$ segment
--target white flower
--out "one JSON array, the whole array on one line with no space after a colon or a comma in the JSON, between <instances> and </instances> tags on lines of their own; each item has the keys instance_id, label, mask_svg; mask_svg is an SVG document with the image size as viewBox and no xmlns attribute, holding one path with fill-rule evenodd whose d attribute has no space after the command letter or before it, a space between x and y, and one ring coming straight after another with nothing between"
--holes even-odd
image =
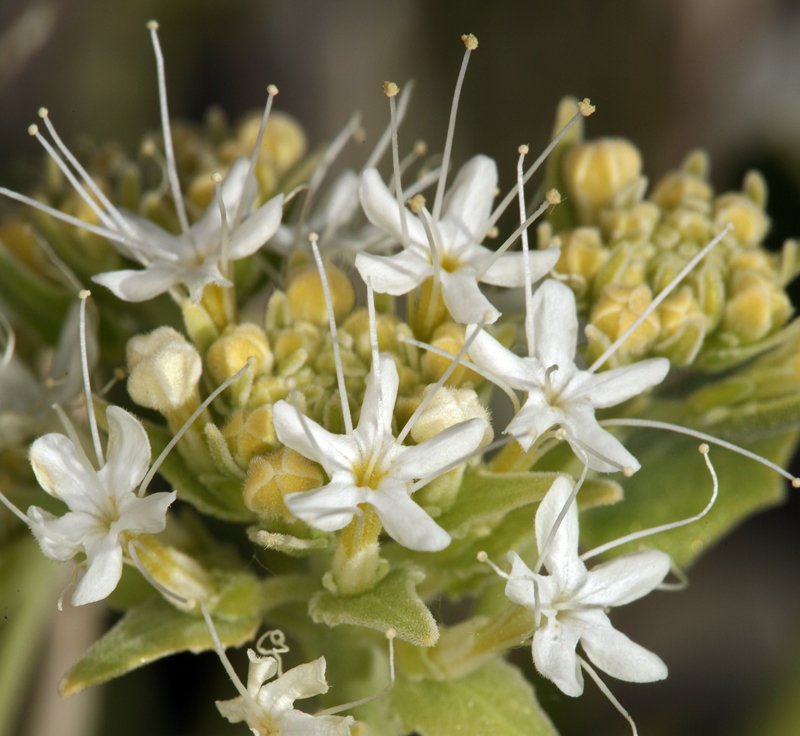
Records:
<instances>
[{"instance_id":1,"label":"white flower","mask_svg":"<svg viewBox=\"0 0 800 736\"><path fill-rule=\"evenodd\" d=\"M478 155L469 160L460 170L444 201L443 216L432 227L441 267L441 289L446 307L456 321L464 324L481 322L488 310L494 322L500 314L480 291L477 281L503 287L520 287L526 284L522 253L504 253L479 277L480 270L492 256L492 251L478 243L490 219L497 182L497 169L494 161L486 156ZM434 273L431 250L423 223L415 216L406 211L409 237L409 248L393 256L357 255L356 265L363 278L370 281L375 291L397 296L411 291ZM360 189L361 202L368 219L402 243L402 229L397 201L384 184L376 170L370 168L364 172ZM558 249L530 252L531 277L533 281L540 279L553 268L559 256Z\"/></svg>"},{"instance_id":2,"label":"white flower","mask_svg":"<svg viewBox=\"0 0 800 736\"><path fill-rule=\"evenodd\" d=\"M526 402L505 430L516 437L526 451L540 435L556 424L565 430L567 440L581 457L588 453L588 467L603 472L611 472L627 468L638 471L640 464L613 435L600 427L594 416L595 409L613 406L631 398L661 382L669 371L669 361L664 358L655 358L596 374L578 368L575 359L578 324L574 295L570 288L554 280L545 280L534 294L531 305L534 349L532 357L519 357L483 331L476 336L469 349L470 360L515 389L527 392ZM472 325L467 331L468 338L477 327Z\"/></svg>"},{"instance_id":3,"label":"white flower","mask_svg":"<svg viewBox=\"0 0 800 736\"><path fill-rule=\"evenodd\" d=\"M201 219L185 233L173 235L146 219L122 210L117 213L125 225L119 234L142 247L137 250L124 243L115 243L121 254L148 262L143 270L128 269L94 275L92 280L108 288L122 300L134 302L148 300L182 283L188 288L192 301L199 301L204 287L211 282L227 287L233 284L218 270L222 254L222 222L218 203L214 197ZM258 187L245 187L251 165L244 157L235 161L221 187L228 222L230 226L227 256L231 262L252 255L277 232L282 215L283 195L279 194L251 213ZM242 199L247 192L247 201Z\"/></svg>"},{"instance_id":4,"label":"white flower","mask_svg":"<svg viewBox=\"0 0 800 736\"><path fill-rule=\"evenodd\" d=\"M569 696L579 696L583 691L583 677L575 649L579 641L590 660L603 671L619 679L632 682L649 682L667 678L667 668L661 659L613 628L605 612L610 607L624 605L645 596L661 583L670 570L670 558L665 552L648 550L620 556L588 571L577 553L579 532L577 503L573 500L544 558L544 565L550 575L534 574L513 551L508 554L513 567L504 593L513 601L538 612L545 618L534 634L532 645L533 660L538 671ZM558 477L536 511L535 528L538 549L542 550L558 516L570 496L573 487L565 477Z\"/></svg>"},{"instance_id":5,"label":"white flower","mask_svg":"<svg viewBox=\"0 0 800 736\"><path fill-rule=\"evenodd\" d=\"M349 736L354 719L350 716L343 717L330 715L315 716L293 709L295 699L310 697L325 693L329 690L325 678L326 660L322 657L310 663L300 665L284 673L272 682L267 682L278 672L278 663L273 656L260 656L250 648L247 653L250 661L247 688L250 698L243 695L227 701L217 701L217 706L221 714L232 723L245 721L255 736L305 735L312 736Z\"/></svg>"},{"instance_id":6,"label":"white flower","mask_svg":"<svg viewBox=\"0 0 800 736\"><path fill-rule=\"evenodd\" d=\"M33 505L28 510L32 530L47 558L57 561L67 561L82 551L86 556L86 572L78 583L72 597L72 605L81 605L103 599L113 591L120 579L123 561L123 543L129 535L160 532L165 528L167 507L176 499L176 493L159 492L140 499L135 491L149 469L150 447L145 430L137 419L121 408L110 406L106 413L109 429L107 461L102 469L95 471L81 448L64 435L52 433L35 440L30 451L30 460L37 479L43 489L66 504L70 510L60 518Z\"/></svg>"},{"instance_id":7,"label":"white flower","mask_svg":"<svg viewBox=\"0 0 800 736\"><path fill-rule=\"evenodd\" d=\"M376 380L374 364L369 376L358 426L351 434L337 435L329 432L313 421L300 415L294 407L283 400L274 405L273 418L276 433L282 443L322 466L330 478L328 485L306 492L289 494L284 499L287 506L294 514L318 529L330 532L344 528L359 511L359 504L367 503L373 506L388 534L403 546L420 551L438 551L449 545L450 537L410 496L409 485L416 479L432 479L452 468L452 461L469 454L479 446L484 436L485 422L478 418L460 423L415 446L399 445L392 434L391 423L398 387L398 371L390 355L382 354L380 358L380 383Z\"/></svg>"}]
</instances>

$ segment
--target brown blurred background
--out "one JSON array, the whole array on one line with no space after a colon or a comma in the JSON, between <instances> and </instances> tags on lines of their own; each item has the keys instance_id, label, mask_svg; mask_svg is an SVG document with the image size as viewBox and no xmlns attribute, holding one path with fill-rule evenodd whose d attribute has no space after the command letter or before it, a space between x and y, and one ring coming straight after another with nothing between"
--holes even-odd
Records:
<instances>
[{"instance_id":1,"label":"brown blurred background","mask_svg":"<svg viewBox=\"0 0 800 736\"><path fill-rule=\"evenodd\" d=\"M432 151L442 150L454 82L463 52L458 36L472 31L481 43L470 64L462 97L454 151L455 166L478 151L498 159L503 187L512 182L518 144L528 143L533 153L546 145L557 101L565 94L590 97L599 110L587 123L588 136L621 135L640 146L651 181L678 164L691 148L704 147L712 154L712 180L719 191L737 186L748 167L762 168L771 186L772 245L800 232L800 3L787 0L726 0L509 2L466 0L126 0L0 0L0 183L24 188L41 158L38 146L25 132L44 104L67 143L84 133L98 142L116 138L133 153L144 133L159 126L155 66L145 22L159 19L172 116L199 121L209 104L220 104L233 119L263 105L267 83L279 86L278 106L300 119L312 145L334 137L355 108L361 110L369 141L375 140L389 118L381 81L416 79L417 86L401 139L406 148L423 137ZM608 684L635 717L642 734L767 734L763 713L795 671L796 695L800 635L798 506L796 502L750 522L711 553L692 571L691 589L678 595L660 593L613 614L619 629L660 654L671 667L668 681L652 685ZM233 696L212 657L183 656L115 682L95 718L56 716L60 734L228 733L224 723L213 715L212 698ZM627 726L591 683L577 703L536 679L539 696L564 734L625 734ZM29 701L26 734L40 736L54 732L30 715L54 704ZM45 662L71 638L67 620L41 652ZM514 660L531 671L529 650L514 653ZM351 148L346 155L359 164L368 153ZM191 716L202 703L204 719Z\"/></svg>"}]
</instances>

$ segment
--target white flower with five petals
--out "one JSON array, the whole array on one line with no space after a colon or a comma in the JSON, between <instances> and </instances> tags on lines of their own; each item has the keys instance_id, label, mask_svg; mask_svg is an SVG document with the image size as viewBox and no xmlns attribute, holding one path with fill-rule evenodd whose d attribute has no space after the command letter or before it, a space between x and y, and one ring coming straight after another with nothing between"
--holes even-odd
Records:
<instances>
[{"instance_id":1,"label":"white flower with five petals","mask_svg":"<svg viewBox=\"0 0 800 736\"><path fill-rule=\"evenodd\" d=\"M460 170L444 201L442 218L431 224L440 265L442 296L449 312L456 321L464 324L482 322L488 311L493 317L488 322L494 322L500 314L481 292L478 282L505 287L520 287L525 285L524 253L503 253L485 272L481 272L493 254L491 250L479 244L489 221L497 185L497 171L495 162L486 156L478 155L469 160ZM408 248L393 256L379 256L361 253L356 257L356 265L362 277L370 282L375 291L396 296L408 293L434 274L433 257L424 225L419 218L406 211L409 240ZM375 169L368 169L363 174L360 189L361 204L368 219L376 226L402 243L402 228L397 200L383 182ZM529 253L532 280L536 281L546 275L554 266L559 257L559 250L554 248Z\"/></svg>"},{"instance_id":2,"label":"white flower with five petals","mask_svg":"<svg viewBox=\"0 0 800 736\"><path fill-rule=\"evenodd\" d=\"M339 435L331 433L312 420L300 415L296 408L284 401L276 403L273 410L273 421L278 438L285 445L321 465L330 478L328 485L305 492L289 494L283 499L291 512L316 528L331 532L344 528L360 510L358 506L365 503L373 506L387 533L403 546L420 551L438 551L449 545L450 537L410 496L409 487L414 480L432 479L453 468L452 461L465 456L477 449L484 437L486 423L478 417L452 426L418 445L410 446L398 444L392 433L391 422L399 384L397 369L391 356L383 353L380 357L380 380L376 379L375 365L370 372L357 428L350 434Z\"/></svg>"},{"instance_id":3,"label":"white flower with five petals","mask_svg":"<svg viewBox=\"0 0 800 736\"><path fill-rule=\"evenodd\" d=\"M51 433L37 439L30 448L30 460L37 479L44 490L67 505L70 510L60 518L34 505L27 510L31 528L45 556L54 561L67 561L82 551L86 556L86 572L78 583L71 599L76 606L104 599L114 590L122 574L123 544L130 535L161 532L165 527L167 507L176 499L176 493L158 492L143 498L137 497L136 490L147 472L150 461L150 446L145 430L137 419L121 408L110 406L106 413L109 429L107 461L98 472L93 468L81 447L62 434Z\"/></svg>"},{"instance_id":4,"label":"white flower with five petals","mask_svg":"<svg viewBox=\"0 0 800 736\"><path fill-rule=\"evenodd\" d=\"M661 382L669 371L669 361L665 358L655 358L596 374L579 368L575 362L578 322L574 295L570 288L554 280L545 280L533 295L531 305L533 340L531 357L518 357L481 329L470 345L469 356L471 361L515 389L527 392L527 400L505 431L515 436L526 451L536 439L556 424L566 432L566 438L580 457L588 456L589 467L602 472L612 472L628 468L637 471L641 465L616 438L600 426L595 418L595 409L610 407L636 396ZM473 325L466 330L468 339L478 327Z\"/></svg>"},{"instance_id":5,"label":"white flower with five petals","mask_svg":"<svg viewBox=\"0 0 800 736\"><path fill-rule=\"evenodd\" d=\"M128 240L114 243L123 255L147 262L143 270L129 269L93 275L92 280L108 288L121 299L132 302L148 300L182 283L188 288L192 301L199 301L204 287L211 282L225 287L232 285L219 269L223 246L222 219L217 200L213 198L204 215L184 233L175 235L164 230L151 221L123 210L117 213L124 226L119 233ZM230 228L227 258L233 261L252 255L274 235L281 222L283 195L279 194L253 212L252 208L258 190L257 186L246 186L248 177L253 178L248 159L240 158L235 161L221 187L221 194ZM143 247L134 248L137 243Z\"/></svg>"},{"instance_id":6,"label":"white flower with five petals","mask_svg":"<svg viewBox=\"0 0 800 736\"><path fill-rule=\"evenodd\" d=\"M583 678L576 648L579 642L587 656L597 667L614 677L631 682L650 682L667 678L667 667L659 657L631 640L613 627L605 611L611 607L627 604L648 594L662 582L670 570L670 557L662 551L649 550L623 555L588 570L578 554L579 527L577 505L574 499L554 536L543 563L550 575L534 574L515 552L509 552L512 569L504 592L510 600L535 611L544 618L533 636L532 651L535 668L568 696L579 696L583 691ZM571 482L561 476L553 484L537 510L535 526L537 544L541 553L561 511L572 492Z\"/></svg>"},{"instance_id":7,"label":"white flower with five petals","mask_svg":"<svg viewBox=\"0 0 800 736\"><path fill-rule=\"evenodd\" d=\"M349 736L354 719L350 716L343 717L330 715L314 716L294 709L293 704L296 699L316 696L328 692L328 686L325 677L326 662L323 656L315 661L297 666L281 675L274 681L268 682L278 671L278 663L273 656L260 656L250 648L247 655L250 661L247 685L248 698L243 695L227 701L217 701L217 706L221 714L232 723L246 722L255 736L277 736L293 734L307 734L315 736Z\"/></svg>"}]
</instances>

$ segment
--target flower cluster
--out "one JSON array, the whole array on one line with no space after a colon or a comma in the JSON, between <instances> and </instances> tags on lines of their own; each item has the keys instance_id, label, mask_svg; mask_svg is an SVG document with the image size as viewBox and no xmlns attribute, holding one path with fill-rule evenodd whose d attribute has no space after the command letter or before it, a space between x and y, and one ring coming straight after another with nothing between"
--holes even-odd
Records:
<instances>
[{"instance_id":1,"label":"flower cluster","mask_svg":"<svg viewBox=\"0 0 800 736\"><path fill-rule=\"evenodd\" d=\"M539 163L524 171L527 147L519 147L517 184L499 200L497 164L485 155L471 157L448 182L458 96L477 40L469 34L443 155L427 161L420 145L400 163L400 125L410 106L410 89L386 83L390 123L360 172L327 175L359 124L353 119L321 155L306 158L304 134L292 119L271 110L278 90L270 85L265 111L231 133L213 114L204 133L170 124L157 23L149 26L158 64L163 134L145 139L138 162L116 154L73 156L43 108L39 113L49 137L31 128L48 153L53 176L30 197L1 188L0 193L29 205L0 227L4 353L0 367L0 472L11 492L0 500L16 518L0 526L0 545L14 545L17 522L29 527L47 558L63 562L80 556L72 602L79 606L108 598L128 612L67 675L61 686L66 694L111 678L170 652L215 648L240 695L217 704L222 716L259 734L357 734L355 717L332 714L373 701L359 648L382 664L384 631L401 642L396 688L355 715L380 732L446 734L433 712L465 735L500 714L552 734L549 720L504 653L529 638L536 670L569 696L581 695L585 670L633 725L591 665L617 679L648 683L668 676L666 663L613 628L607 610L645 596L751 510L721 497L700 545L675 531L692 528L718 498L715 474L713 503L692 519L677 520L697 496L702 468L684 435L723 445L751 458L755 470L728 472L764 492L752 505L772 503L800 421L798 340L784 286L797 270L791 244L778 259L760 247L768 226L763 180L748 174L743 192L714 198L699 153L647 193L639 152L625 140L582 141L584 119L595 111L589 101L562 103L543 200L530 202L524 189ZM283 674L280 649L250 649L247 685L241 684L223 650L250 641L263 623L281 625L307 658ZM312 715L293 708L296 699L327 696L326 661L333 684L355 702ZM463 620L446 627L429 606L444 597L462 600ZM667 457L674 498L648 498L649 485ZM512 203L520 223L496 249L486 243ZM460 695L477 686L488 690L469 722L463 721ZM623 544L637 547L588 569L583 560ZM579 547L617 530L624 536L581 557ZM203 515L230 527L223 542L203 525ZM507 579L503 596L476 557ZM766 459L747 449L766 438L772 443ZM383 157L392 148L391 176L381 174ZM539 248L529 248L528 229L537 226ZM490 561L504 556L512 562L509 574ZM87 320L87 283L97 284ZM578 512L595 507L582 532ZM27 451L31 467L8 460ZM654 550L637 546L657 531ZM653 437L654 427L683 433ZM36 298L19 293L23 277Z\"/></svg>"}]
</instances>

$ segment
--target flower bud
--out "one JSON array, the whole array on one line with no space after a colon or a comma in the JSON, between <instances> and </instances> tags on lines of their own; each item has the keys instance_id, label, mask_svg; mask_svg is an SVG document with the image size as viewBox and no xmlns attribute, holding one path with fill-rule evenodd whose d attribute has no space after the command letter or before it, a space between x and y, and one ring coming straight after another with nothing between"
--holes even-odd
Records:
<instances>
[{"instance_id":1,"label":"flower bud","mask_svg":"<svg viewBox=\"0 0 800 736\"><path fill-rule=\"evenodd\" d=\"M447 322L436 328L430 341L431 345L452 354L454 359L465 344L465 329L463 325L459 325L452 322ZM420 362L423 376L427 382L434 383L440 379L453 360L429 351L424 354ZM467 383L477 384L482 380L480 376L463 365L458 365L450 376L446 384L450 386L461 386ZM469 359L468 353L464 358Z\"/></svg>"},{"instance_id":2,"label":"flower bud","mask_svg":"<svg viewBox=\"0 0 800 736\"><path fill-rule=\"evenodd\" d=\"M582 227L569 231L562 231L558 236L561 241L561 254L554 268L559 273L570 275L570 284L579 300L587 294L588 287L598 270L609 257L609 251L604 246L597 228Z\"/></svg>"},{"instance_id":3,"label":"flower bud","mask_svg":"<svg viewBox=\"0 0 800 736\"><path fill-rule=\"evenodd\" d=\"M272 405L264 405L250 412L246 412L240 409L234 412L222 430L222 434L226 439L232 455L238 464L245 467L255 455L268 453L276 449L280 445L273 424L273 410Z\"/></svg>"},{"instance_id":4,"label":"flower bud","mask_svg":"<svg viewBox=\"0 0 800 736\"><path fill-rule=\"evenodd\" d=\"M639 239L649 239L661 217L661 212L657 205L651 202L639 202L632 207L606 210L600 213L599 220L604 237L611 242L624 238Z\"/></svg>"},{"instance_id":5,"label":"flower bud","mask_svg":"<svg viewBox=\"0 0 800 736\"><path fill-rule=\"evenodd\" d=\"M581 224L592 224L596 222L599 212L612 204L615 198L623 189L640 176L642 165L641 155L636 147L626 140L617 138L607 138L579 145L568 152L564 161L563 172L567 190L576 204Z\"/></svg>"},{"instance_id":6,"label":"flower bud","mask_svg":"<svg viewBox=\"0 0 800 736\"><path fill-rule=\"evenodd\" d=\"M722 328L737 335L743 344L749 344L757 341L767 335L775 328L784 324L791 314L792 309L791 304L785 292L774 285L761 273L749 270L737 270L732 273L729 286L730 295L726 305Z\"/></svg>"},{"instance_id":7,"label":"flower bud","mask_svg":"<svg viewBox=\"0 0 800 736\"><path fill-rule=\"evenodd\" d=\"M288 494L312 490L324 484L324 476L319 466L289 448L284 447L268 456L257 456L251 461L242 491L245 505L263 518L296 521L296 517L285 507L284 498Z\"/></svg>"},{"instance_id":8,"label":"flower bud","mask_svg":"<svg viewBox=\"0 0 800 736\"><path fill-rule=\"evenodd\" d=\"M316 265L307 265L297 269L290 274L286 293L293 319L307 321L321 327L327 325L329 321L328 312L322 282ZM355 294L350 280L342 270L329 263L324 266L335 317L337 323L349 314L355 304Z\"/></svg>"},{"instance_id":9,"label":"flower bud","mask_svg":"<svg viewBox=\"0 0 800 736\"><path fill-rule=\"evenodd\" d=\"M770 227L770 220L762 209L748 197L738 193L728 193L717 198L714 203L714 227L718 233L727 223L733 223L734 229L733 236L743 245L747 248L755 247L762 241Z\"/></svg>"},{"instance_id":10,"label":"flower bud","mask_svg":"<svg viewBox=\"0 0 800 736\"><path fill-rule=\"evenodd\" d=\"M148 334L136 336L129 340L126 351L129 374L127 387L131 398L139 405L154 409L167 416L188 408L192 411L200 404L198 386L202 370L202 362L198 351L181 334L169 327L161 327Z\"/></svg>"},{"instance_id":11,"label":"flower bud","mask_svg":"<svg viewBox=\"0 0 800 736\"><path fill-rule=\"evenodd\" d=\"M476 417L482 419L486 424L484 436L479 446L484 447L492 441L494 435L490 422L490 415L487 409L482 406L475 391L471 389L460 389L444 386L438 390L428 405L416 421L411 430L410 434L415 442L420 443L459 423ZM435 385L427 385L423 391L422 399L428 396Z\"/></svg>"},{"instance_id":12,"label":"flower bud","mask_svg":"<svg viewBox=\"0 0 800 736\"><path fill-rule=\"evenodd\" d=\"M691 364L702 346L706 331L706 318L699 306L690 287L685 286L666 297L657 310L661 324L661 329L658 342L655 346L655 352L668 358L674 366L683 366Z\"/></svg>"},{"instance_id":13,"label":"flower bud","mask_svg":"<svg viewBox=\"0 0 800 736\"><path fill-rule=\"evenodd\" d=\"M212 344L206 356L207 364L212 375L217 383L221 383L233 376L246 364L249 357L255 357L255 364L231 386L235 402L246 401L244 393L248 394L254 379L269 372L273 365L273 355L270 349L266 334L260 327L250 322L226 328L221 337Z\"/></svg>"},{"instance_id":14,"label":"flower bud","mask_svg":"<svg viewBox=\"0 0 800 736\"><path fill-rule=\"evenodd\" d=\"M683 171L668 173L656 185L651 195L651 200L664 210L674 210L681 206L701 212L709 212L713 195L713 188L703 177Z\"/></svg>"},{"instance_id":15,"label":"flower bud","mask_svg":"<svg viewBox=\"0 0 800 736\"><path fill-rule=\"evenodd\" d=\"M590 323L607 335L612 342L619 338L647 308L652 300L652 294L648 286L642 285L632 287L619 284L609 284L603 290L599 298L593 306L590 315ZM660 319L657 311L653 311L647 318L628 338L620 348L620 352L629 356L636 357L646 354L657 338L660 330Z\"/></svg>"}]
</instances>

